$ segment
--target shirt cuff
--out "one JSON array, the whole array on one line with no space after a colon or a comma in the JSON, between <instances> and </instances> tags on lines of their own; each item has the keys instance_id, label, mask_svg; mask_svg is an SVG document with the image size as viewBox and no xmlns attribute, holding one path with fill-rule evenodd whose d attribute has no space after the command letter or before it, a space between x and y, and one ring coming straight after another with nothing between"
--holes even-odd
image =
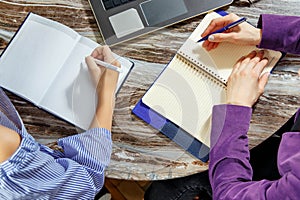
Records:
<instances>
[{"instance_id":1,"label":"shirt cuff","mask_svg":"<svg viewBox=\"0 0 300 200\"><path fill-rule=\"evenodd\" d=\"M217 105L213 107L212 121L211 140L211 144L210 142L211 149L217 143L224 143L227 138L232 136L234 134L241 134L241 132L247 134L247 133L250 123L252 112L252 108L244 106L233 105L229 104L223 104L221 105Z\"/></svg>"},{"instance_id":2,"label":"shirt cuff","mask_svg":"<svg viewBox=\"0 0 300 200\"><path fill-rule=\"evenodd\" d=\"M275 16L271 14L261 14L258 23L258 28L262 29L262 35L261 42L257 47L259 48L277 50L277 51L286 52L285 46L283 38L282 33L288 30L283 30L282 25L283 24L285 23L284 16L277 15ZM282 28L274 28L274 21L275 19L277 23L277 27L281 27Z\"/></svg>"},{"instance_id":3,"label":"shirt cuff","mask_svg":"<svg viewBox=\"0 0 300 200\"><path fill-rule=\"evenodd\" d=\"M277 28L276 30L272 29L272 23L270 23L270 20L272 20L270 15L266 15L262 14L263 15L260 15L258 23L258 28L262 29L262 35L261 42L258 46L258 48L274 49L272 48L272 44L276 43L275 42L276 38L274 40L274 35L276 34L281 35L281 34L276 32Z\"/></svg>"}]
</instances>

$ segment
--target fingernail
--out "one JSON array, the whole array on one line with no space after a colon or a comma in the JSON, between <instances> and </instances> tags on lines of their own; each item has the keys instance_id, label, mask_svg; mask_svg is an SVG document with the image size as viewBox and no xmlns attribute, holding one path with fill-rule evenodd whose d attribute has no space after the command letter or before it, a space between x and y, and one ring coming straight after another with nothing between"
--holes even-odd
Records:
<instances>
[{"instance_id":1,"label":"fingernail","mask_svg":"<svg viewBox=\"0 0 300 200\"><path fill-rule=\"evenodd\" d=\"M208 38L209 41L213 41L215 39L213 35L210 35Z\"/></svg>"}]
</instances>

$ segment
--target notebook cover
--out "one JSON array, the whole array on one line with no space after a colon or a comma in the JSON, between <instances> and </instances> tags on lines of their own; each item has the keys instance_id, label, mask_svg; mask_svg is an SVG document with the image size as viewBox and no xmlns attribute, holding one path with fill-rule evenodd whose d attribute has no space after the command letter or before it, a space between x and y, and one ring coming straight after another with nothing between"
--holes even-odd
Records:
<instances>
[{"instance_id":1,"label":"notebook cover","mask_svg":"<svg viewBox=\"0 0 300 200\"><path fill-rule=\"evenodd\" d=\"M187 151L197 158L204 162L208 162L208 158L209 148L191 135L170 121L154 111L146 105L144 105L141 99L136 105L133 110L132 112L137 116L153 127L158 130L180 146L185 150Z\"/></svg>"}]
</instances>

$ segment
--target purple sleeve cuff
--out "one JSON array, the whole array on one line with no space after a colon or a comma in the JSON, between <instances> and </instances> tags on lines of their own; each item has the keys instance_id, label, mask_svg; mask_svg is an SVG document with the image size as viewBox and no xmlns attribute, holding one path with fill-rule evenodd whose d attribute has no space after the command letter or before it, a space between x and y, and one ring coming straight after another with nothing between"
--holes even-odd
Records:
<instances>
[{"instance_id":1,"label":"purple sleeve cuff","mask_svg":"<svg viewBox=\"0 0 300 200\"><path fill-rule=\"evenodd\" d=\"M266 15L260 15L258 26L258 27L262 29L262 38L261 42L258 46L259 48L274 49L274 50L281 46L283 46L282 41L282 32L281 28L274 28L274 24L272 23L273 15L269 15L265 14Z\"/></svg>"},{"instance_id":2,"label":"purple sleeve cuff","mask_svg":"<svg viewBox=\"0 0 300 200\"><path fill-rule=\"evenodd\" d=\"M232 137L232 135L237 134L247 134L247 133L250 123L252 111L252 108L243 106L231 105L230 104L226 105L225 104L223 105L217 105L213 107L212 123L211 140L211 144L210 142L211 150L217 142L221 144L229 137Z\"/></svg>"},{"instance_id":3,"label":"purple sleeve cuff","mask_svg":"<svg viewBox=\"0 0 300 200\"><path fill-rule=\"evenodd\" d=\"M298 54L300 53L300 42L299 44L300 36L300 17L292 16L288 16L269 14L262 14L259 19L258 24L258 28L262 28L262 38L261 42L257 47L262 48L286 52Z\"/></svg>"}]
</instances>

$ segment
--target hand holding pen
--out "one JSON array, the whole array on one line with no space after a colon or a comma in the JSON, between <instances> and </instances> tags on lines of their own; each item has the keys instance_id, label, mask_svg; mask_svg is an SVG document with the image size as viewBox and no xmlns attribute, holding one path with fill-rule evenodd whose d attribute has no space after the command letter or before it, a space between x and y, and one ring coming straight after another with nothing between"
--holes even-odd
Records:
<instances>
[{"instance_id":1,"label":"hand holding pen","mask_svg":"<svg viewBox=\"0 0 300 200\"><path fill-rule=\"evenodd\" d=\"M122 65L115 59L113 54L108 46L100 46L95 49L90 56L86 57L86 59L85 60L91 76L92 81L96 88L99 93L99 97L103 98L103 95L108 96L112 94L114 95L119 75L119 73L122 71L120 67ZM112 70L107 70L107 69L111 69Z\"/></svg>"},{"instance_id":2,"label":"hand holding pen","mask_svg":"<svg viewBox=\"0 0 300 200\"><path fill-rule=\"evenodd\" d=\"M122 68L118 67L114 65L103 61L98 59L94 58L94 60L97 65L105 67L105 68L113 70L120 73L123 71Z\"/></svg>"},{"instance_id":3,"label":"hand holding pen","mask_svg":"<svg viewBox=\"0 0 300 200\"><path fill-rule=\"evenodd\" d=\"M204 32L200 35L202 36L204 41L202 45L208 51L216 48L220 42L228 42L241 45L258 45L261 40L261 30L253 26L248 23L242 23L245 22L245 18L241 18L236 15L232 13L223 17L217 18L211 21L211 22ZM231 31L226 31L228 29Z\"/></svg>"},{"instance_id":4,"label":"hand holding pen","mask_svg":"<svg viewBox=\"0 0 300 200\"><path fill-rule=\"evenodd\" d=\"M100 46L94 49L94 50L89 57L88 55L85 59L90 75L92 81L94 85L96 90L96 94L98 98L94 117L90 124L90 128L104 128L111 131L112 125L112 120L115 102L116 89L118 81L119 76L119 72L117 72L121 65L119 61L115 59L114 55L109 47L105 45L106 46Z\"/></svg>"},{"instance_id":5,"label":"hand holding pen","mask_svg":"<svg viewBox=\"0 0 300 200\"><path fill-rule=\"evenodd\" d=\"M238 20L231 23L227 25L226 26L219 29L210 33L204 37L197 41L197 42L201 42L206 40L211 36L213 36L213 34L220 33L222 33L240 24L241 23L246 21L246 18L244 17L239 19Z\"/></svg>"}]
</instances>

